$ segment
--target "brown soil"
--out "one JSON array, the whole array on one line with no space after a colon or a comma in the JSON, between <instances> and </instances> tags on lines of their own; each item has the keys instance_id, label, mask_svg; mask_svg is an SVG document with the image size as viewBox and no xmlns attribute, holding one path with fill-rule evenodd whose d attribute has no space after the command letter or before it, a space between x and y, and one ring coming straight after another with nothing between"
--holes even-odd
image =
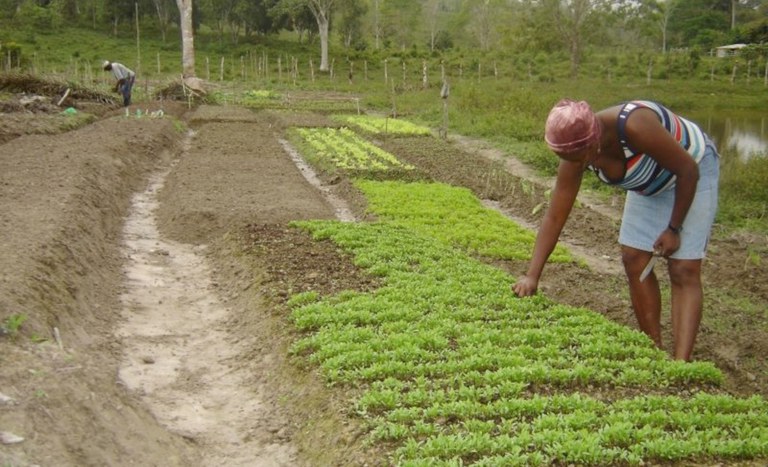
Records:
<instances>
[{"instance_id":1,"label":"brown soil","mask_svg":"<svg viewBox=\"0 0 768 467\"><path fill-rule=\"evenodd\" d=\"M294 125L332 125L323 115L204 106L193 110L172 101L142 105L142 110L164 110L164 118L126 118L119 108L81 103L90 113L77 119L46 110L0 113L0 323L6 328L0 338L0 433L14 444L0 444L0 466L333 465L387 464L389 460L362 445L362 429L345 413L347 401L327 389L316 373L286 352L295 336L287 320L285 301L293 293L311 289L327 295L342 290L375 288L377 281L359 272L331 242L315 242L287 224L290 220L328 218L364 219L366 202L345 178L318 176L328 184L314 181L310 168L296 165L284 140L286 127ZM695 358L712 360L727 374L727 391L768 396L768 314L768 262L749 261L749 252L768 252L767 238L744 235L724 235L719 228L705 266L706 310ZM534 228L542 213L534 213L551 181L539 179L508 157L476 141L453 136L447 142L436 138L390 138L378 143L415 166L428 178L471 188L489 205ZM549 265L541 289L556 300L588 307L628 326L635 326L618 258L616 206L586 198L570 219L562 240L583 258L585 265ZM495 262L516 276L527 268L522 262ZM16 332L11 319L22 315L27 318Z\"/></svg>"}]
</instances>

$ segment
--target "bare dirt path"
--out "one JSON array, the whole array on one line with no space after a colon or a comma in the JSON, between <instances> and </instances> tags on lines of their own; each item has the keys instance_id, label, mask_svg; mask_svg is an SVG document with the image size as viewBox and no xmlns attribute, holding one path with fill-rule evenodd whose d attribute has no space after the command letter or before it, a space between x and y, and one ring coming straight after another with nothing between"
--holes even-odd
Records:
<instances>
[{"instance_id":1,"label":"bare dirt path","mask_svg":"<svg viewBox=\"0 0 768 467\"><path fill-rule=\"evenodd\" d=\"M126 270L128 289L122 296L125 321L116 334L123 343L125 357L118 374L128 388L137 392L164 426L192 441L200 450L200 466L288 466L296 464L296 449L272 427L280 426L265 409L258 386L250 384L249 368L239 363L244 348L228 331L225 324L232 310L226 307L215 292L202 248L162 239L158 231L154 215L157 204L157 194L171 168L153 174L147 189L134 197L133 208L125 226L128 263Z\"/></svg>"},{"instance_id":2,"label":"bare dirt path","mask_svg":"<svg viewBox=\"0 0 768 467\"><path fill-rule=\"evenodd\" d=\"M23 317L24 321L17 333L0 337L0 391L11 399L0 404L0 429L24 439L11 445L0 445L0 465L21 466L189 465L191 458L188 442L162 428L131 391L116 382L120 347L113 334L120 309L119 294L122 284L121 232L132 194L143 186L147 175L156 165L168 163L177 137L171 120L127 120L111 118L62 134L24 136L12 139L0 147L0 323L7 324L9 317ZM12 114L0 118L13 121Z\"/></svg>"},{"instance_id":3,"label":"bare dirt path","mask_svg":"<svg viewBox=\"0 0 768 467\"><path fill-rule=\"evenodd\" d=\"M299 466L286 412L273 403L277 396L255 374L269 367L269 355L254 355L248 339L243 339L237 326L231 324L244 314L268 313L264 310L233 310L215 284L206 254L206 230L227 225L230 213L250 205L252 222L274 224L301 217L327 217L330 211L343 221L355 219L340 197L334 196L288 143L271 135L272 123L240 108L200 108L190 119L200 129L189 136L178 159L167 169L154 173L146 190L136 195L125 228L128 290L122 295L125 321L117 333L123 343L126 355L118 373L129 389L137 392L163 426L193 442L200 453L200 466ZM167 231L180 232L178 221L206 219L193 228L187 223L182 235L195 244L175 241L160 233L156 216L160 204L158 197L169 175L179 183L172 192L166 192L164 205L176 203L172 209L165 206ZM249 183L233 183L238 176ZM189 203L190 197L201 197L194 203ZM252 359L262 359L256 367ZM250 183L254 189L243 190ZM204 177L209 184L202 188Z\"/></svg>"}]
</instances>

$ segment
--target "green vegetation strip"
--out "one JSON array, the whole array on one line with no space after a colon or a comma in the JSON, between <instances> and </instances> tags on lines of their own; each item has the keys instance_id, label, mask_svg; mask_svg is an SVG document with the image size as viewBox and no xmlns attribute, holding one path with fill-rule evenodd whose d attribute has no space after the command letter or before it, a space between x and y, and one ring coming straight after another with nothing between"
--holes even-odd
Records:
<instances>
[{"instance_id":1,"label":"green vegetation strip","mask_svg":"<svg viewBox=\"0 0 768 467\"><path fill-rule=\"evenodd\" d=\"M427 136L431 135L431 131L428 127L416 124L405 120L367 115L338 115L331 118L343 124L356 126L364 131L375 134L387 134L413 136L423 135Z\"/></svg>"},{"instance_id":2,"label":"green vegetation strip","mask_svg":"<svg viewBox=\"0 0 768 467\"><path fill-rule=\"evenodd\" d=\"M348 113L352 111L359 111L358 99L351 97L343 97L322 99L314 98L308 98L297 95L293 95L289 92L279 93L272 90L259 89L261 90L249 90L244 92L218 91L211 93L211 101L223 104L233 104L242 105L254 109L275 109L312 110L318 112L341 112Z\"/></svg>"},{"instance_id":3,"label":"green vegetation strip","mask_svg":"<svg viewBox=\"0 0 768 467\"><path fill-rule=\"evenodd\" d=\"M381 182L358 179L355 183L365 195L369 202L369 209L381 219L411 228L416 231L491 258L529 260L534 240L534 234L508 219L498 212L483 206L470 190L438 183L423 183ZM550 258L551 262L569 262L574 259L564 247L558 245Z\"/></svg>"},{"instance_id":4,"label":"green vegetation strip","mask_svg":"<svg viewBox=\"0 0 768 467\"><path fill-rule=\"evenodd\" d=\"M295 131L311 148L314 154L308 155L310 159L317 158L332 162L337 167L343 170L358 171L387 171L395 169L404 170L413 170L412 166L400 162L396 157L365 140L348 128L335 129L331 128L299 128Z\"/></svg>"},{"instance_id":5,"label":"green vegetation strip","mask_svg":"<svg viewBox=\"0 0 768 467\"><path fill-rule=\"evenodd\" d=\"M721 383L724 375L709 362L684 363L671 360L640 333L610 321L588 310L555 304L540 296L520 300L510 293L511 277L499 270L476 261L459 250L397 223L353 224L328 221L295 222L318 239L330 239L354 256L357 265L384 279L384 286L372 293L345 292L329 298L310 292L294 296L290 301L294 323L306 336L295 343L292 351L318 365L328 382L358 389L353 409L370 425L370 442L390 443L395 462L401 465L544 465L570 463L597 465L659 461L765 458L768 454L768 403L760 397L741 399L693 389ZM684 388L691 390L692 398L664 395Z\"/></svg>"}]
</instances>

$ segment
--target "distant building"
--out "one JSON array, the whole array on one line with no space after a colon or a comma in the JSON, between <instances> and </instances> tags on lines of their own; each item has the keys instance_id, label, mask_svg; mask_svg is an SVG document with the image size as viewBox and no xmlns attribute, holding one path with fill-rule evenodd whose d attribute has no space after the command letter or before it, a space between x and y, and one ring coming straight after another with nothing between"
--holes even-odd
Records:
<instances>
[{"instance_id":1,"label":"distant building","mask_svg":"<svg viewBox=\"0 0 768 467\"><path fill-rule=\"evenodd\" d=\"M740 50L748 46L746 44L733 44L721 46L716 48L716 57L727 57L731 56L738 55Z\"/></svg>"}]
</instances>

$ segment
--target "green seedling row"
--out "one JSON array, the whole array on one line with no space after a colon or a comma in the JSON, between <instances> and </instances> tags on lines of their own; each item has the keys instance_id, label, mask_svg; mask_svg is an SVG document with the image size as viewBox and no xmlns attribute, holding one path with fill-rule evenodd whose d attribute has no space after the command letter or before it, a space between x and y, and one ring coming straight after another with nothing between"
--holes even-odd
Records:
<instances>
[{"instance_id":1,"label":"green seedling row","mask_svg":"<svg viewBox=\"0 0 768 467\"><path fill-rule=\"evenodd\" d=\"M297 132L315 152L315 156L330 161L340 169L355 171L386 171L394 169L407 170L413 170L412 166L400 162L396 157L365 140L348 128L335 129L331 128L298 128Z\"/></svg>"},{"instance_id":2,"label":"green seedling row","mask_svg":"<svg viewBox=\"0 0 768 467\"><path fill-rule=\"evenodd\" d=\"M357 265L382 279L383 286L371 293L347 292L325 298L311 292L294 296L290 301L292 319L305 336L296 342L291 351L316 365L329 383L356 389L351 409L369 428L368 442L388 445L395 465L543 465L560 464L599 465L681 461L701 462L767 458L768 450L768 403L760 397L742 399L721 393L722 373L709 362L685 363L671 360L641 333L612 322L589 310L556 304L541 296L521 299L511 294L512 277L469 256L466 252L402 222L386 220L377 223L355 224L326 221L306 221L292 224L309 231L317 240L330 239L352 255ZM384 184L393 193L403 188L395 184ZM687 396L674 395L685 389Z\"/></svg>"},{"instance_id":3,"label":"green seedling row","mask_svg":"<svg viewBox=\"0 0 768 467\"><path fill-rule=\"evenodd\" d=\"M357 180L356 185L365 195L369 203L369 209L382 220L402 225L419 232L491 258L529 260L534 240L534 234L508 219L497 211L484 207L471 191L462 187L454 187L439 183L407 183L392 181ZM553 262L570 262L574 259L564 247L558 245L549 260Z\"/></svg>"},{"instance_id":4,"label":"green seedling row","mask_svg":"<svg viewBox=\"0 0 768 467\"><path fill-rule=\"evenodd\" d=\"M386 134L412 136L428 136L432 134L430 128L410 122L406 120L366 115L338 115L331 118L347 125L352 125L366 132L373 134Z\"/></svg>"}]
</instances>

